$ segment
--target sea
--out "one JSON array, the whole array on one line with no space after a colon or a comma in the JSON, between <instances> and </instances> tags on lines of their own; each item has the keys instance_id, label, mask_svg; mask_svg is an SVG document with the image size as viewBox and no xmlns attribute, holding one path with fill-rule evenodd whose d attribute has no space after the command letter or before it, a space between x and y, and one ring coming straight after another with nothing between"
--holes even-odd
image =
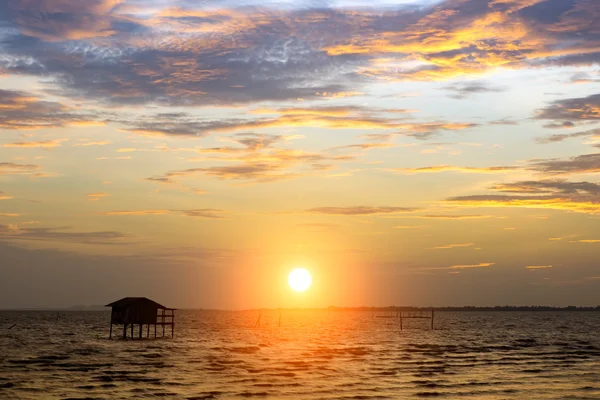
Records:
<instances>
[{"instance_id":1,"label":"sea","mask_svg":"<svg viewBox=\"0 0 600 400\"><path fill-rule=\"evenodd\" d=\"M231 399L252 398L287 399L410 399L429 398L452 399L600 399L600 312L436 312L433 331L428 320L404 320L402 331L396 318L375 318L371 312L297 310L264 312L258 325L259 311L177 311L174 337L146 340L122 340L122 330L116 329L109 341L109 313L97 311L0 311L0 399Z\"/></svg>"}]
</instances>

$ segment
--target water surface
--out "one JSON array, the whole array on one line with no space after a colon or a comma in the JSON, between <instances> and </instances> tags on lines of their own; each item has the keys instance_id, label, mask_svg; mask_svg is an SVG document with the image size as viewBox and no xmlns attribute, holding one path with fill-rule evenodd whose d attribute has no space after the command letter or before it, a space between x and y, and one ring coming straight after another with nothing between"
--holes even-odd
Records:
<instances>
[{"instance_id":1,"label":"water surface","mask_svg":"<svg viewBox=\"0 0 600 400\"><path fill-rule=\"evenodd\" d=\"M108 340L109 312L28 312L0 311L0 399L128 399L151 398L184 399L238 399L247 397L309 399L417 399L421 398L516 399L600 399L600 312L436 312L435 331L428 330L428 321L405 321L402 333L396 319L375 319L367 312L329 311L291 311L283 313L280 328L277 311L263 315L260 327L254 328L258 312L178 311L175 338L155 340Z\"/></svg>"}]
</instances>

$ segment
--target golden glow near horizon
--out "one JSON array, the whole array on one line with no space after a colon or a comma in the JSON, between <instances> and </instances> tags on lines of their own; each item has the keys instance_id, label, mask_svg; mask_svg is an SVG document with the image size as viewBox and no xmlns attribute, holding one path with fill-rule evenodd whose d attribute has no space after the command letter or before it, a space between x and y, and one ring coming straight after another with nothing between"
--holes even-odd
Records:
<instances>
[{"instance_id":1,"label":"golden glow near horizon","mask_svg":"<svg viewBox=\"0 0 600 400\"><path fill-rule=\"evenodd\" d=\"M595 305L600 287L598 260L600 256L600 38L597 31L600 0L439 0L267 1L11 0L0 15L0 278L0 307L69 306L73 304L104 304L106 293L147 296L184 308L241 308L299 306L553 304ZM316 279L309 296L292 296L283 266L306 266Z\"/></svg>"},{"instance_id":2,"label":"golden glow near horizon","mask_svg":"<svg viewBox=\"0 0 600 400\"><path fill-rule=\"evenodd\" d=\"M307 269L303 268L296 268L289 273L288 278L288 284L294 291L299 292L304 292L309 289L312 283L312 277L310 273Z\"/></svg>"}]
</instances>

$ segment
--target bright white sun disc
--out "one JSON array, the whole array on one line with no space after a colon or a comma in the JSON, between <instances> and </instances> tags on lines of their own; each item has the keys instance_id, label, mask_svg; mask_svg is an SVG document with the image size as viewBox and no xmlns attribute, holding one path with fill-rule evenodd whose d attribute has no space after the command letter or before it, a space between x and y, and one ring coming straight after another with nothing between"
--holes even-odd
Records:
<instances>
[{"instance_id":1,"label":"bright white sun disc","mask_svg":"<svg viewBox=\"0 0 600 400\"><path fill-rule=\"evenodd\" d=\"M303 268L296 268L289 273L288 280L289 286L294 290L298 292L303 292L307 290L311 285L312 279L311 275L309 271Z\"/></svg>"}]
</instances>

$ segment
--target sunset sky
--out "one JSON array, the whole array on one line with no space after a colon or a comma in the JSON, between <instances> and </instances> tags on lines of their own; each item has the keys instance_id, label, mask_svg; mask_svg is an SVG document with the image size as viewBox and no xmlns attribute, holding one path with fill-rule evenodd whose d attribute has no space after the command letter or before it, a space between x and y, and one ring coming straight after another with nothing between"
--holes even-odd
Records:
<instances>
[{"instance_id":1,"label":"sunset sky","mask_svg":"<svg viewBox=\"0 0 600 400\"><path fill-rule=\"evenodd\" d=\"M0 308L104 304L125 296L147 296L169 306L238 309L261 307L550 304L559 306L600 304L600 22L599 0L448 0L444 1L288 0L0 0ZM304 293L295 293L287 286L287 273L298 266L311 270L314 285Z\"/></svg>"}]
</instances>

